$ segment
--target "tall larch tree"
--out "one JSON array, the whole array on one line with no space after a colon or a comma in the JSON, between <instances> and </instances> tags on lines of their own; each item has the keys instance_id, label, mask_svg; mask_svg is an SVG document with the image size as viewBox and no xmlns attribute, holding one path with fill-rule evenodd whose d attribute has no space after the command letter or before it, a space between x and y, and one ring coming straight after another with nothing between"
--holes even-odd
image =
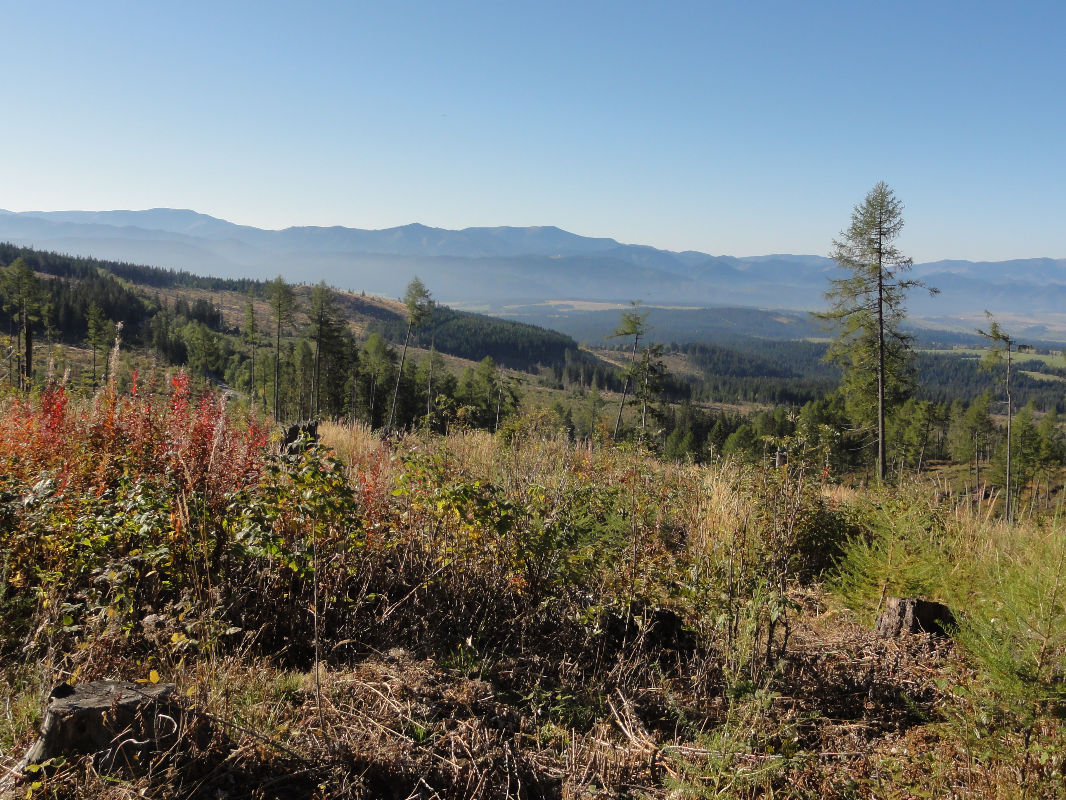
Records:
<instances>
[{"instance_id":1,"label":"tall larch tree","mask_svg":"<svg viewBox=\"0 0 1066 800\"><path fill-rule=\"evenodd\" d=\"M279 400L281 340L284 326L290 323L293 317L296 303L294 292L280 275L267 286L267 295L275 326L275 344L273 390L273 412L275 420L280 420L280 404Z\"/></svg>"},{"instance_id":2,"label":"tall larch tree","mask_svg":"<svg viewBox=\"0 0 1066 800\"><path fill-rule=\"evenodd\" d=\"M39 278L20 256L0 272L0 296L4 309L15 321L18 333L19 368L17 381L19 388L29 388L32 382L33 372L33 331L34 325L43 321L46 313L46 297Z\"/></svg>"},{"instance_id":3,"label":"tall larch tree","mask_svg":"<svg viewBox=\"0 0 1066 800\"><path fill-rule=\"evenodd\" d=\"M623 411L631 380L634 376L634 371L637 366L637 356L640 339L647 334L647 321L648 312L639 313L640 300L631 302L631 310L622 314L621 322L614 332L612 336L624 338L632 336L633 338L630 365L626 372L622 395L620 400L613 433L613 438L617 439Z\"/></svg>"},{"instance_id":4,"label":"tall larch tree","mask_svg":"<svg viewBox=\"0 0 1066 800\"><path fill-rule=\"evenodd\" d=\"M259 329L254 307L252 301L248 300L245 307L245 317L243 329L244 338L249 350L249 394L251 398L251 407L255 408L256 387L255 372L256 358L259 339Z\"/></svg>"},{"instance_id":5,"label":"tall larch tree","mask_svg":"<svg viewBox=\"0 0 1066 800\"><path fill-rule=\"evenodd\" d=\"M422 326L433 310L433 299L423 283L416 275L408 285L405 295L404 302L408 312L407 316L408 324L405 340L395 384L387 430L391 431L394 425L396 409L401 379L408 347L412 331Z\"/></svg>"},{"instance_id":6,"label":"tall larch tree","mask_svg":"<svg viewBox=\"0 0 1066 800\"><path fill-rule=\"evenodd\" d=\"M336 381L336 364L332 363L337 360L344 336L345 328L340 310L334 293L323 281L312 289L309 313L312 337L315 345L313 375L312 414L317 417L323 407L322 397L323 381L323 372L331 373L331 377ZM338 412L337 408L328 408L332 403L326 402L327 411ZM326 380L327 388L331 382Z\"/></svg>"},{"instance_id":7,"label":"tall larch tree","mask_svg":"<svg viewBox=\"0 0 1066 800\"><path fill-rule=\"evenodd\" d=\"M903 402L913 392L914 382L912 339L902 330L907 290L925 285L921 281L904 278L913 263L894 244L904 225L903 206L886 183L880 181L853 210L850 224L834 242L830 257L849 275L831 280L831 287L825 296L831 308L817 316L836 330L836 337L827 354L830 361L840 364L844 371L843 386L850 412L860 420L874 418L877 438L877 479L884 481L887 464L885 422L887 408Z\"/></svg>"},{"instance_id":8,"label":"tall larch tree","mask_svg":"<svg viewBox=\"0 0 1066 800\"><path fill-rule=\"evenodd\" d=\"M320 402L321 357L323 341L328 326L331 313L332 299L331 292L323 280L312 289L309 314L312 336L315 343L311 399L312 415L317 416Z\"/></svg>"},{"instance_id":9,"label":"tall larch tree","mask_svg":"<svg viewBox=\"0 0 1066 800\"><path fill-rule=\"evenodd\" d=\"M995 369L1001 365L1005 366L1004 375L1004 383L1007 407L1007 428L1006 432L1004 514L1008 523L1013 522L1012 483L1012 426L1013 410L1011 388L1012 353L1017 347L1017 341L1007 333L993 317L991 313L986 311L989 322L988 330L977 329L977 333L990 341L990 347L982 360L982 368Z\"/></svg>"},{"instance_id":10,"label":"tall larch tree","mask_svg":"<svg viewBox=\"0 0 1066 800\"><path fill-rule=\"evenodd\" d=\"M362 349L358 360L361 372L369 386L365 394L368 405L367 414L367 422L372 428L376 426L377 418L375 412L379 386L385 380L393 366L392 356L383 338L377 333L371 333Z\"/></svg>"},{"instance_id":11,"label":"tall larch tree","mask_svg":"<svg viewBox=\"0 0 1066 800\"><path fill-rule=\"evenodd\" d=\"M115 337L115 323L107 318L101 308L95 302L90 304L87 314L88 341L92 351L92 387L95 391L97 384L97 351L99 350L105 359L104 364L106 368L106 354Z\"/></svg>"}]
</instances>

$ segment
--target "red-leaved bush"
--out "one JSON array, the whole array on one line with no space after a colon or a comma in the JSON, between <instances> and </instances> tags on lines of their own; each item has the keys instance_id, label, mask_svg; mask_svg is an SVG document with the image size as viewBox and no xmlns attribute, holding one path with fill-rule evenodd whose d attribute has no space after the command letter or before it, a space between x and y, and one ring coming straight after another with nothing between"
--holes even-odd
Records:
<instances>
[{"instance_id":1,"label":"red-leaved bush","mask_svg":"<svg viewBox=\"0 0 1066 800\"><path fill-rule=\"evenodd\" d=\"M268 464L267 431L255 419L228 409L225 396L209 390L195 393L186 374L133 382L136 390L120 396L112 385L93 398L72 398L62 386L52 385L36 396L12 398L0 406L0 555L8 591L0 597L0 642L23 642L25 652L69 650L74 639L117 626L128 631L140 615L176 607L192 596L202 602L222 578L230 541L224 524L229 504L245 489L258 486Z\"/></svg>"},{"instance_id":2,"label":"red-leaved bush","mask_svg":"<svg viewBox=\"0 0 1066 800\"><path fill-rule=\"evenodd\" d=\"M118 396L113 389L103 391L92 401L72 402L63 386L51 386L35 398L13 400L0 413L0 469L23 482L47 473L58 486L77 491L93 489L101 493L122 483L145 483L186 498L196 495L208 510L217 510L226 494L255 483L261 474L267 441L267 430L251 418L228 414L225 397L209 390L194 396L187 374L181 373L171 378L151 380L126 396Z\"/></svg>"}]
</instances>

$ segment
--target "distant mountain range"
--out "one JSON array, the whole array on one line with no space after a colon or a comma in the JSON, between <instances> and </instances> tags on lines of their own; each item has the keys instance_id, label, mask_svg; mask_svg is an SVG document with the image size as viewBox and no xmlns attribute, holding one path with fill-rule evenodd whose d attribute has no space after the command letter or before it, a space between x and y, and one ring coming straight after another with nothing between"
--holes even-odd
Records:
<instances>
[{"instance_id":1,"label":"distant mountain range","mask_svg":"<svg viewBox=\"0 0 1066 800\"><path fill-rule=\"evenodd\" d=\"M139 211L0 212L0 241L79 255L153 265L216 276L270 278L280 274L292 281L326 282L336 287L398 297L413 274L419 275L440 301L492 311L556 300L622 302L640 298L648 305L699 307L728 305L797 310L821 308L828 278L838 272L834 262L821 256L783 254L749 257L715 256L694 251L676 252L573 234L555 227L505 227L447 230L416 224L382 230L365 230L342 227L292 227L276 231L238 225L189 210L156 209ZM915 291L908 303L912 313L950 326L961 317L971 318L986 308L1049 329L1066 326L1066 259L1041 258L995 262L941 261L915 265L914 274L942 290L936 298Z\"/></svg>"}]
</instances>

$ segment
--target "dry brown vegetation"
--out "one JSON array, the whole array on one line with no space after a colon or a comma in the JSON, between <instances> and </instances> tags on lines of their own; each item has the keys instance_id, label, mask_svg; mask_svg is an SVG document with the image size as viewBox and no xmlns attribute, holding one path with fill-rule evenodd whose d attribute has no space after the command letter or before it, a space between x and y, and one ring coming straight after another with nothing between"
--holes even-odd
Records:
<instances>
[{"instance_id":1,"label":"dry brown vegetation","mask_svg":"<svg viewBox=\"0 0 1066 800\"><path fill-rule=\"evenodd\" d=\"M939 505L928 488L914 485L880 493L835 487L820 455L791 440L786 466L674 465L633 449L572 444L536 412L496 436L477 431L383 439L363 426L323 425L321 447L275 457L256 422L167 378L124 397L111 390L88 402L53 389L35 398L5 396L0 413L0 519L6 532L2 547L3 764L10 769L32 739L47 690L60 680L160 678L174 683L198 722L180 746L136 775L99 775L92 759L72 759L30 776L12 791L19 797L597 798L1063 796L1063 665L1066 654L1066 534L1054 515L1012 528L958 506ZM955 636L876 640L869 624L886 594L918 594L951 603L963 620Z\"/></svg>"}]
</instances>

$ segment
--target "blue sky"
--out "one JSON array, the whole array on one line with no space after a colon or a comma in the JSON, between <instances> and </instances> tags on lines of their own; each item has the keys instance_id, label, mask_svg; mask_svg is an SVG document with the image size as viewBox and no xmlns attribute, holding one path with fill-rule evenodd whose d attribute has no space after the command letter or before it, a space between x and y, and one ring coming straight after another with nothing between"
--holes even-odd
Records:
<instances>
[{"instance_id":1,"label":"blue sky","mask_svg":"<svg viewBox=\"0 0 1066 800\"><path fill-rule=\"evenodd\" d=\"M0 2L6 45L0 83L5 119L0 131L0 209L28 210L184 207L262 228L309 224L378 228L415 222L450 228L484 225L556 225L581 234L714 254L825 253L857 203L878 180L886 180L907 207L901 248L917 260L1066 256L1066 47L1066 2L799 2L558 2L222 3Z\"/></svg>"}]
</instances>

